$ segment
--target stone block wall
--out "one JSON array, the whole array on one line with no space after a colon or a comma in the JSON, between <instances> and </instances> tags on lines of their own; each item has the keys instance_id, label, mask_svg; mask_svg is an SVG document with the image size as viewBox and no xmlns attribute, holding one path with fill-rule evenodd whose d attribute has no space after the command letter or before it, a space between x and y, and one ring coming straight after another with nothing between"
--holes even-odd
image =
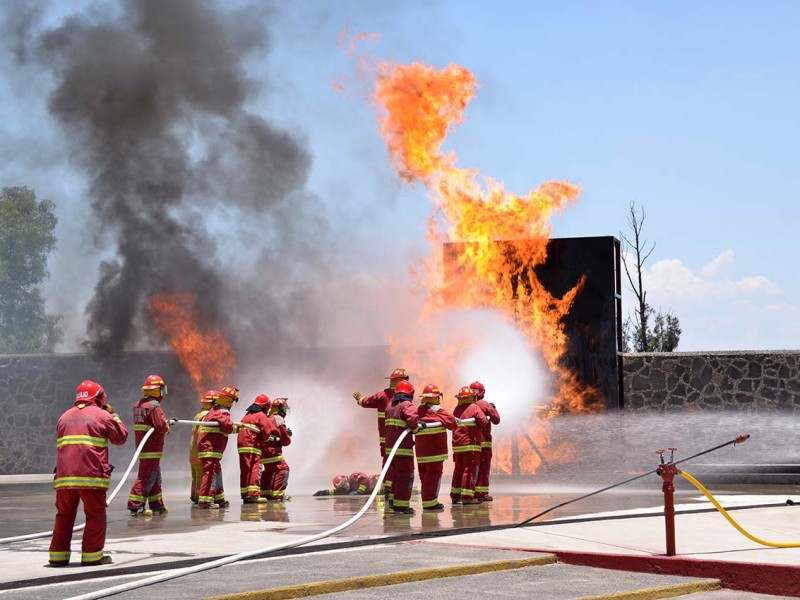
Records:
<instances>
[{"instance_id":1,"label":"stone block wall","mask_svg":"<svg viewBox=\"0 0 800 600\"><path fill-rule=\"evenodd\" d=\"M777 351L633 353L623 355L624 393L624 410L633 412L712 411L739 411L749 413L783 413L800 414L800 350Z\"/></svg>"}]
</instances>

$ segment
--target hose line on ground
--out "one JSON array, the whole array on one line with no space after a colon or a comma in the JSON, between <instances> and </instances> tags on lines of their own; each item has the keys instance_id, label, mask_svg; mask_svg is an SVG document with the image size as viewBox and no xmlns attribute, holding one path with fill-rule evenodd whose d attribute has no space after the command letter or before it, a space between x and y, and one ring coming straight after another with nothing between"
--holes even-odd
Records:
<instances>
[{"instance_id":1,"label":"hose line on ground","mask_svg":"<svg viewBox=\"0 0 800 600\"><path fill-rule=\"evenodd\" d=\"M709 499L719 512L741 533L749 539L759 544L772 547L783 548L795 548L800 547L800 542L790 543L780 543L763 540L749 533L737 523L704 486L692 476L685 471L679 470L680 475L690 482Z\"/></svg>"}]
</instances>

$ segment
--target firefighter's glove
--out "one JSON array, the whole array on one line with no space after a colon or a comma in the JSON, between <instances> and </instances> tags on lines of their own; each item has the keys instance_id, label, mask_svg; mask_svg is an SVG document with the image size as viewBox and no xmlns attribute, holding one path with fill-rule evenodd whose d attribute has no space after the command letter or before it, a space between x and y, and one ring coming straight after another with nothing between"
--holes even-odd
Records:
<instances>
[{"instance_id":1,"label":"firefighter's glove","mask_svg":"<svg viewBox=\"0 0 800 600\"><path fill-rule=\"evenodd\" d=\"M364 396L359 392L357 391L352 394L355 400L360 404L360 403Z\"/></svg>"},{"instance_id":2,"label":"firefighter's glove","mask_svg":"<svg viewBox=\"0 0 800 600\"><path fill-rule=\"evenodd\" d=\"M358 490L354 490L348 493L349 496L361 495L361 491L360 493Z\"/></svg>"},{"instance_id":3,"label":"firefighter's glove","mask_svg":"<svg viewBox=\"0 0 800 600\"><path fill-rule=\"evenodd\" d=\"M292 431L291 429L287 427L287 432L290 438L292 435Z\"/></svg>"},{"instance_id":4,"label":"firefighter's glove","mask_svg":"<svg viewBox=\"0 0 800 600\"><path fill-rule=\"evenodd\" d=\"M116 413L116 412L112 405L108 403L105 403L102 408L112 415Z\"/></svg>"},{"instance_id":5,"label":"firefighter's glove","mask_svg":"<svg viewBox=\"0 0 800 600\"><path fill-rule=\"evenodd\" d=\"M171 418L167 420L167 421L169 425L172 425L178 422L178 419L176 418Z\"/></svg>"},{"instance_id":6,"label":"firefighter's glove","mask_svg":"<svg viewBox=\"0 0 800 600\"><path fill-rule=\"evenodd\" d=\"M315 497L324 496L328 495L327 490L319 490L313 493L314 498Z\"/></svg>"},{"instance_id":7,"label":"firefighter's glove","mask_svg":"<svg viewBox=\"0 0 800 600\"><path fill-rule=\"evenodd\" d=\"M493 403L490 403L492 407L496 409L496 405L492 402Z\"/></svg>"}]
</instances>

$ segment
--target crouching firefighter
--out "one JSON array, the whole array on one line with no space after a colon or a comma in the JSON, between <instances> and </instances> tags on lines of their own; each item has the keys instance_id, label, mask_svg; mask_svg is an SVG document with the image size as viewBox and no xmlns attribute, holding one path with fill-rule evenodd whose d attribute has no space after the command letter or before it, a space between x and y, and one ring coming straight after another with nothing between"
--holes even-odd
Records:
<instances>
[{"instance_id":1,"label":"crouching firefighter","mask_svg":"<svg viewBox=\"0 0 800 600\"><path fill-rule=\"evenodd\" d=\"M288 484L289 473L290 469L283 456L282 451L283 447L291 444L292 431L287 426L285 420L289 410L288 398L273 398L270 403L270 416L277 431L268 436L267 440L263 442L261 463L263 467L260 485L260 493L263 498L280 501L286 499L285 491Z\"/></svg>"},{"instance_id":2,"label":"crouching firefighter","mask_svg":"<svg viewBox=\"0 0 800 600\"><path fill-rule=\"evenodd\" d=\"M227 444L227 436L234 431L235 427L230 416L230 409L234 402L238 401L238 389L232 386L225 386L220 392L209 411L202 420L206 423L216 422L216 425L201 425L198 431L198 457L201 461L203 472L198 498L197 508L204 509L215 509L228 507L229 503L225 498L221 466L220 462Z\"/></svg>"},{"instance_id":3,"label":"crouching firefighter","mask_svg":"<svg viewBox=\"0 0 800 600\"><path fill-rule=\"evenodd\" d=\"M386 449L387 459L403 431L408 427L413 434L426 426L419 422L416 409L412 403L414 392L413 384L406 380L398 382L391 404L386 408ZM390 468L393 472L392 483L392 510L397 514L414 514L414 509L410 507L410 501L413 483L414 469L414 440L410 435L406 435L397 450Z\"/></svg>"},{"instance_id":4,"label":"crouching firefighter","mask_svg":"<svg viewBox=\"0 0 800 600\"><path fill-rule=\"evenodd\" d=\"M267 502L266 498L262 498L260 494L260 463L262 456L262 448L271 436L279 433L275 419L269 416L270 406L270 400L268 396L260 393L246 410L246 414L241 421L242 425L239 429L237 441L240 470L240 493L244 503L262 504Z\"/></svg>"}]
</instances>

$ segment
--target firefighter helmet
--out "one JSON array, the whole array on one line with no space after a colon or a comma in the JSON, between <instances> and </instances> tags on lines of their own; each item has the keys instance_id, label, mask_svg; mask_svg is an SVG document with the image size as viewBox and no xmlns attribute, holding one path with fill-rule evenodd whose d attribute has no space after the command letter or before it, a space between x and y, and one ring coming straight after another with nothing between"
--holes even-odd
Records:
<instances>
[{"instance_id":1,"label":"firefighter helmet","mask_svg":"<svg viewBox=\"0 0 800 600\"><path fill-rule=\"evenodd\" d=\"M403 380L401 379L409 380L409 375L405 373L405 369L401 368L395 368L386 379L395 380Z\"/></svg>"},{"instance_id":2,"label":"firefighter helmet","mask_svg":"<svg viewBox=\"0 0 800 600\"><path fill-rule=\"evenodd\" d=\"M476 392L478 399L484 398L485 392L485 387L482 383L478 381L474 381L469 387Z\"/></svg>"},{"instance_id":3,"label":"firefighter helmet","mask_svg":"<svg viewBox=\"0 0 800 600\"><path fill-rule=\"evenodd\" d=\"M335 491L342 492L346 493L350 491L350 486L348 477L345 475L337 475L333 477L332 481Z\"/></svg>"},{"instance_id":4,"label":"firefighter helmet","mask_svg":"<svg viewBox=\"0 0 800 600\"><path fill-rule=\"evenodd\" d=\"M75 404L88 403L92 403L101 408L105 402L106 396L105 392L102 386L95 382L90 380L85 380L77 386L76 393Z\"/></svg>"},{"instance_id":5,"label":"firefighter helmet","mask_svg":"<svg viewBox=\"0 0 800 600\"><path fill-rule=\"evenodd\" d=\"M200 401L202 405L209 405L214 403L219 397L221 393L217 390L207 390L202 397Z\"/></svg>"},{"instance_id":6,"label":"firefighter helmet","mask_svg":"<svg viewBox=\"0 0 800 600\"><path fill-rule=\"evenodd\" d=\"M160 398L167 394L167 387L162 377L158 375L149 375L146 379L142 388L144 396L156 398Z\"/></svg>"},{"instance_id":7,"label":"firefighter helmet","mask_svg":"<svg viewBox=\"0 0 800 600\"><path fill-rule=\"evenodd\" d=\"M461 387L455 397L457 398L460 403L468 402L475 399L476 391L470 387L466 386Z\"/></svg>"},{"instance_id":8,"label":"firefighter helmet","mask_svg":"<svg viewBox=\"0 0 800 600\"><path fill-rule=\"evenodd\" d=\"M279 414L284 417L288 414L289 411L288 398L284 397L280 397L278 398L274 398L270 401L270 405L272 414Z\"/></svg>"},{"instance_id":9,"label":"firefighter helmet","mask_svg":"<svg viewBox=\"0 0 800 600\"><path fill-rule=\"evenodd\" d=\"M231 386L224 386L220 392L218 397L215 401L216 404L223 406L227 408L231 408L234 402L238 401L238 388Z\"/></svg>"},{"instance_id":10,"label":"firefighter helmet","mask_svg":"<svg viewBox=\"0 0 800 600\"><path fill-rule=\"evenodd\" d=\"M407 394L413 397L415 391L413 386L410 381L406 379L399 382L396 387L395 394Z\"/></svg>"},{"instance_id":11,"label":"firefighter helmet","mask_svg":"<svg viewBox=\"0 0 800 600\"><path fill-rule=\"evenodd\" d=\"M270 398L265 394L260 394L255 398L254 403L259 406L263 408L268 408L271 403Z\"/></svg>"},{"instance_id":12,"label":"firefighter helmet","mask_svg":"<svg viewBox=\"0 0 800 600\"><path fill-rule=\"evenodd\" d=\"M424 388L421 397L428 398L432 398L441 397L442 393L438 387L433 384L427 384Z\"/></svg>"},{"instance_id":13,"label":"firefighter helmet","mask_svg":"<svg viewBox=\"0 0 800 600\"><path fill-rule=\"evenodd\" d=\"M378 481L379 477L379 474L374 474L369 477L368 491L369 490L374 490Z\"/></svg>"}]
</instances>

